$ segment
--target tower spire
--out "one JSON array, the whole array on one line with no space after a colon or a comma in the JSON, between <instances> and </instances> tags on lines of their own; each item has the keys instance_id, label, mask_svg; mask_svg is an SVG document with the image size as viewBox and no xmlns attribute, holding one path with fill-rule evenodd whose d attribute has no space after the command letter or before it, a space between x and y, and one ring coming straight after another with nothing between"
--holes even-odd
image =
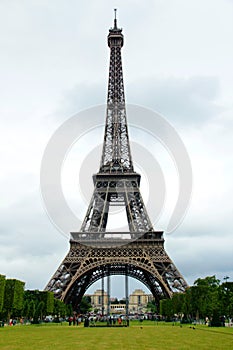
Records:
<instances>
[{"instance_id":1,"label":"tower spire","mask_svg":"<svg viewBox=\"0 0 233 350\"><path fill-rule=\"evenodd\" d=\"M117 9L115 8L114 10L115 14L114 23L114 29L117 29L117 18L116 13L117 15Z\"/></svg>"},{"instance_id":2,"label":"tower spire","mask_svg":"<svg viewBox=\"0 0 233 350\"><path fill-rule=\"evenodd\" d=\"M122 30L123 29L117 28L116 9L114 9L115 12L114 27L109 29L108 40L108 45L110 49L110 54L109 77L108 83L107 106L106 116L105 133L100 169L100 172L127 172L129 173L134 172L130 148L128 130L126 116L125 98L124 89L122 65L121 55L121 51L124 41Z\"/></svg>"}]
</instances>

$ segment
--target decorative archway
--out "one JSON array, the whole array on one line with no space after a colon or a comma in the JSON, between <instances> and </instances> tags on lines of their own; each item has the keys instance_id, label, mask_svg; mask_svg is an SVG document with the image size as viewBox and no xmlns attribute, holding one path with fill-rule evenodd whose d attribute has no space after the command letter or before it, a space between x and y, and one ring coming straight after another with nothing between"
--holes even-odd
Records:
<instances>
[{"instance_id":1,"label":"decorative archway","mask_svg":"<svg viewBox=\"0 0 233 350\"><path fill-rule=\"evenodd\" d=\"M150 290L158 304L160 299L165 298L170 298L174 291L184 291L187 285L182 277L167 254L163 246L163 239L159 238L146 238L131 242L123 246L115 247L103 247L99 246L93 247L82 244L78 242L71 241L71 247L68 254L56 272L46 288L48 290L53 291L56 297L68 303L71 303L75 309L88 288L95 282L101 278L108 276L119 275L127 275L140 281Z\"/></svg>"}]
</instances>

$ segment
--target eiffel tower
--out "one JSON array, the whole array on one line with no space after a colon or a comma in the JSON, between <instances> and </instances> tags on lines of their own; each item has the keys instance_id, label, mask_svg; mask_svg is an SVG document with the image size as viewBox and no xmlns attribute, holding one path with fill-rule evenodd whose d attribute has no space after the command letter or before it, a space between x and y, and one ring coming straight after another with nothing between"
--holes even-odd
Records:
<instances>
[{"instance_id":1,"label":"eiffel tower","mask_svg":"<svg viewBox=\"0 0 233 350\"><path fill-rule=\"evenodd\" d=\"M123 38L122 29L118 28L115 12L114 27L109 30L108 39L108 45L110 49L110 62L107 101L106 120L103 148L100 168L98 173L93 176L94 184L94 192L85 217L79 232L71 232L70 249L67 255L49 282L45 289L54 292L55 296L66 303L71 303L74 309L77 309L82 297L87 289L95 282L102 278L113 275L125 275L139 280L150 290L158 304L161 298L170 298L174 292L184 292L188 285L164 249L163 231L154 231L140 192L140 175L134 171L130 147L127 122L121 55L121 49L123 45ZM129 232L108 232L106 228L108 219L109 208L114 205L120 205L125 208Z\"/></svg>"}]
</instances>

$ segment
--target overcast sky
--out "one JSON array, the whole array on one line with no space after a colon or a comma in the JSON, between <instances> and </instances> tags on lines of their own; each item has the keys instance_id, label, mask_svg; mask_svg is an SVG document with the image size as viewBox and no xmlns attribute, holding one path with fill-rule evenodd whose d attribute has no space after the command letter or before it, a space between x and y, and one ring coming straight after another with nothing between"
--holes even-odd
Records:
<instances>
[{"instance_id":1,"label":"overcast sky","mask_svg":"<svg viewBox=\"0 0 233 350\"><path fill-rule=\"evenodd\" d=\"M106 40L108 30L113 24L113 8L118 7L118 22L123 31L125 42L122 52L126 98L127 102L144 106L159 112L166 117L180 135L187 149L192 163L194 183L192 201L184 221L172 235L165 235L165 248L189 284L193 283L196 278L215 274L221 281L225 275L233 279L233 237L232 233L233 215L233 157L232 153L233 145L233 44L233 0L168 0L84 1L2 0L0 4L0 115L1 119L0 150L1 163L0 182L0 273L9 277L24 280L28 289L43 289L69 250L69 240L54 227L45 212L40 193L40 165L44 150L52 134L69 117L83 109L106 102L109 53ZM117 281L113 286L112 295L120 297L124 294ZM130 285L131 290L139 285L131 280ZM79 152L85 153L85 149L79 148ZM100 282L92 288L101 287Z\"/></svg>"}]
</instances>

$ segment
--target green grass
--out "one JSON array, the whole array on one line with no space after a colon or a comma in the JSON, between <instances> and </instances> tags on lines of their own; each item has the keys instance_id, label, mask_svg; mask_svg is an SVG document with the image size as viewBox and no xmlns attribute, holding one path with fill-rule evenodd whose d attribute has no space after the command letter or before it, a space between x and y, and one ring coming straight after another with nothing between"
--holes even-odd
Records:
<instances>
[{"instance_id":1,"label":"green grass","mask_svg":"<svg viewBox=\"0 0 233 350\"><path fill-rule=\"evenodd\" d=\"M193 329L186 325L181 327L178 325L166 324L144 323L140 326L137 322L133 322L129 328L84 328L83 325L79 326L56 325L52 324L48 325L31 325L8 327L0 328L0 350L29 350L45 350L49 349L64 350L72 349L93 350L99 349L104 350L114 349L121 350L143 350L160 349L164 350L201 349L233 349L233 328L211 328L204 326L197 326Z\"/></svg>"}]
</instances>

